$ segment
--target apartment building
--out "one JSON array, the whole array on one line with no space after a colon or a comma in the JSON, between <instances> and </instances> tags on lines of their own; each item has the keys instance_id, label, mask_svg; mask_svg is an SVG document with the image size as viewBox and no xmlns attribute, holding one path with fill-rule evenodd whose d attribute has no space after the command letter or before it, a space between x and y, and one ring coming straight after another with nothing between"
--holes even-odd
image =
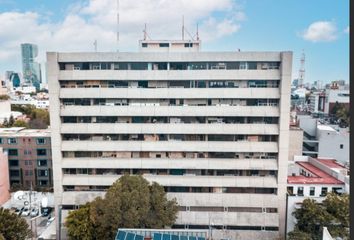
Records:
<instances>
[{"instance_id":1,"label":"apartment building","mask_svg":"<svg viewBox=\"0 0 354 240\"><path fill-rule=\"evenodd\" d=\"M272 239L285 234L286 186L289 139L289 113L292 52L201 52L199 41L140 41L140 52L99 53L95 52L79 53L47 53L51 124L55 199L64 219L68 210L104 194L105 190L124 173L141 174L149 181L155 181L164 186L169 198L176 198L180 208L177 221L172 228L212 229L214 237L226 237L248 239Z\"/></svg>"},{"instance_id":2,"label":"apartment building","mask_svg":"<svg viewBox=\"0 0 354 240\"><path fill-rule=\"evenodd\" d=\"M23 127L13 127L11 128L0 128L0 147L2 147L4 152L6 152L8 156L8 167L10 182L11 186L15 184L25 189L29 189L32 183L32 188L47 189L53 187L52 168L51 143L50 130L44 129L26 129Z\"/></svg>"}]
</instances>

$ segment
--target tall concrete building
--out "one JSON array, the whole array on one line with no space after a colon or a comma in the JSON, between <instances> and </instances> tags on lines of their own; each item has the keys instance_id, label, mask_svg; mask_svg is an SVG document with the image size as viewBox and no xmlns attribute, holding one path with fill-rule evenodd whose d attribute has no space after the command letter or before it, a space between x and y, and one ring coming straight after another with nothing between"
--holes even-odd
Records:
<instances>
[{"instance_id":1,"label":"tall concrete building","mask_svg":"<svg viewBox=\"0 0 354 240\"><path fill-rule=\"evenodd\" d=\"M24 82L27 84L30 84L36 87L38 90L41 82L41 67L39 63L35 61L35 60L38 55L38 49L37 45L28 43L21 44L22 65Z\"/></svg>"},{"instance_id":2,"label":"tall concrete building","mask_svg":"<svg viewBox=\"0 0 354 240\"><path fill-rule=\"evenodd\" d=\"M51 124L55 199L63 222L68 210L104 194L105 190L124 173L141 174L149 181L155 181L164 186L169 198L176 198L180 206L177 220L173 228L212 229L213 238L274 239L285 234L287 169L289 140L289 116L292 52L200 52L200 41L140 41L140 51L135 53L120 52L116 53L63 53L51 52L47 53Z\"/></svg>"}]
</instances>

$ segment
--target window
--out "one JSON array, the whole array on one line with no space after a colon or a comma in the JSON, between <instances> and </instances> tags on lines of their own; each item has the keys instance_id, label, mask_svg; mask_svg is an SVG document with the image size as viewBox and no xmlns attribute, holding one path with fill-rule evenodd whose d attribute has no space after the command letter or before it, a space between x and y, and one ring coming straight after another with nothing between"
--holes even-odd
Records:
<instances>
[{"instance_id":1,"label":"window","mask_svg":"<svg viewBox=\"0 0 354 240\"><path fill-rule=\"evenodd\" d=\"M146 43L142 43L142 47L145 48L149 45Z\"/></svg>"},{"instance_id":2,"label":"window","mask_svg":"<svg viewBox=\"0 0 354 240\"><path fill-rule=\"evenodd\" d=\"M37 160L37 164L39 167L42 166L47 166L47 160L44 160L40 159L42 160Z\"/></svg>"},{"instance_id":3,"label":"window","mask_svg":"<svg viewBox=\"0 0 354 240\"><path fill-rule=\"evenodd\" d=\"M47 154L46 149L37 149L37 155L40 156L45 156Z\"/></svg>"},{"instance_id":4,"label":"window","mask_svg":"<svg viewBox=\"0 0 354 240\"><path fill-rule=\"evenodd\" d=\"M169 47L169 43L161 43L160 42L159 47Z\"/></svg>"},{"instance_id":5,"label":"window","mask_svg":"<svg viewBox=\"0 0 354 240\"><path fill-rule=\"evenodd\" d=\"M48 176L48 170L38 170L38 175L39 177Z\"/></svg>"},{"instance_id":6,"label":"window","mask_svg":"<svg viewBox=\"0 0 354 240\"><path fill-rule=\"evenodd\" d=\"M17 139L15 138L8 138L8 144L17 144Z\"/></svg>"},{"instance_id":7,"label":"window","mask_svg":"<svg viewBox=\"0 0 354 240\"><path fill-rule=\"evenodd\" d=\"M31 150L24 150L24 155L31 155Z\"/></svg>"},{"instance_id":8,"label":"window","mask_svg":"<svg viewBox=\"0 0 354 240\"><path fill-rule=\"evenodd\" d=\"M315 187L310 187L310 193L309 191L310 196L314 196L315 194Z\"/></svg>"},{"instance_id":9,"label":"window","mask_svg":"<svg viewBox=\"0 0 354 240\"><path fill-rule=\"evenodd\" d=\"M343 149L343 144L340 144L340 149Z\"/></svg>"},{"instance_id":10,"label":"window","mask_svg":"<svg viewBox=\"0 0 354 240\"><path fill-rule=\"evenodd\" d=\"M44 142L46 142L44 138L37 138L36 141L38 145L42 145L46 143Z\"/></svg>"},{"instance_id":11,"label":"window","mask_svg":"<svg viewBox=\"0 0 354 240\"><path fill-rule=\"evenodd\" d=\"M18 154L18 150L16 149L9 149L8 151L8 155L11 156L17 156Z\"/></svg>"},{"instance_id":12,"label":"window","mask_svg":"<svg viewBox=\"0 0 354 240\"><path fill-rule=\"evenodd\" d=\"M18 170L10 170L10 177L16 177L20 176L20 171Z\"/></svg>"},{"instance_id":13,"label":"window","mask_svg":"<svg viewBox=\"0 0 354 240\"><path fill-rule=\"evenodd\" d=\"M297 192L298 197L299 196L303 196L304 194L303 193L303 189L304 191L303 187L298 187Z\"/></svg>"},{"instance_id":14,"label":"window","mask_svg":"<svg viewBox=\"0 0 354 240\"><path fill-rule=\"evenodd\" d=\"M39 183L40 186L44 186L48 185L48 181L46 180L40 180Z\"/></svg>"},{"instance_id":15,"label":"window","mask_svg":"<svg viewBox=\"0 0 354 240\"><path fill-rule=\"evenodd\" d=\"M193 47L193 43L186 43L184 44L185 48L189 48Z\"/></svg>"},{"instance_id":16,"label":"window","mask_svg":"<svg viewBox=\"0 0 354 240\"><path fill-rule=\"evenodd\" d=\"M27 166L32 165L32 161L30 160L25 160L25 165Z\"/></svg>"},{"instance_id":17,"label":"window","mask_svg":"<svg viewBox=\"0 0 354 240\"><path fill-rule=\"evenodd\" d=\"M319 196L326 196L328 191L328 188L326 187L322 187L321 191L321 195Z\"/></svg>"},{"instance_id":18,"label":"window","mask_svg":"<svg viewBox=\"0 0 354 240\"><path fill-rule=\"evenodd\" d=\"M19 166L19 161L17 160L9 160L9 165L10 167Z\"/></svg>"},{"instance_id":19,"label":"window","mask_svg":"<svg viewBox=\"0 0 354 240\"><path fill-rule=\"evenodd\" d=\"M0 138L0 144L3 144L3 140L4 139Z\"/></svg>"}]
</instances>

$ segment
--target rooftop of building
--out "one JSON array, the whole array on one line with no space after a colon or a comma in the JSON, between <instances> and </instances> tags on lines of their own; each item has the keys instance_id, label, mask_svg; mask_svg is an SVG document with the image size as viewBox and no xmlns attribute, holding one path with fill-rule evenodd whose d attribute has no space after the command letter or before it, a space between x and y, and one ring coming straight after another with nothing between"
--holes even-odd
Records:
<instances>
[{"instance_id":1,"label":"rooftop of building","mask_svg":"<svg viewBox=\"0 0 354 240\"><path fill-rule=\"evenodd\" d=\"M12 127L10 128L0 128L0 136L6 136L25 137L33 137L31 136L37 137L35 136L42 137L50 137L51 133L50 129L27 129L23 127Z\"/></svg>"},{"instance_id":2,"label":"rooftop of building","mask_svg":"<svg viewBox=\"0 0 354 240\"><path fill-rule=\"evenodd\" d=\"M311 173L311 176L298 175L296 176L288 176L287 180L288 184L321 184L340 185L345 183L333 177L315 166L309 162L301 161L299 161L295 163L296 165L310 173ZM340 166L339 164L334 161L336 160L328 159L315 159L318 161L322 163L327 166Z\"/></svg>"},{"instance_id":3,"label":"rooftop of building","mask_svg":"<svg viewBox=\"0 0 354 240\"><path fill-rule=\"evenodd\" d=\"M346 169L343 165L339 164L335 159L324 159L318 158L317 161L321 162L323 164L328 167L332 169Z\"/></svg>"}]
</instances>

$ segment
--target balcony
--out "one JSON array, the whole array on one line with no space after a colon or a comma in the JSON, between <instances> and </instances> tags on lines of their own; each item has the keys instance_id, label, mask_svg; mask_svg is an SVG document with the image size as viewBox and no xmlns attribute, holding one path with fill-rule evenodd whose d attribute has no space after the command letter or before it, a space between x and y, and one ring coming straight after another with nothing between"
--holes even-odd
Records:
<instances>
[{"instance_id":1,"label":"balcony","mask_svg":"<svg viewBox=\"0 0 354 240\"><path fill-rule=\"evenodd\" d=\"M158 88L154 89L144 88L62 88L60 91L60 98L118 98L116 97L127 99L159 99L179 98L190 99L225 98L234 98L236 97L241 99L254 98L271 98L276 99L280 98L279 89L277 88L188 88Z\"/></svg>"},{"instance_id":2,"label":"balcony","mask_svg":"<svg viewBox=\"0 0 354 240\"><path fill-rule=\"evenodd\" d=\"M193 151L198 152L207 152L211 151L216 152L278 152L278 142L254 142L250 141L232 142L188 141L159 141L161 142L153 141L62 141L61 148L62 151L88 151L86 150L95 151L179 151L185 151L189 152Z\"/></svg>"},{"instance_id":3,"label":"balcony","mask_svg":"<svg viewBox=\"0 0 354 240\"><path fill-rule=\"evenodd\" d=\"M201 187L246 187L269 188L277 188L277 182L276 177L270 176L265 177L255 176L194 176L184 175L180 176L172 175L149 175L145 174L147 175L143 175L148 181L152 182L156 182L164 186L178 186ZM70 185L74 184L78 186L80 185L85 186L109 186L113 184L121 175L63 175L62 181L62 185Z\"/></svg>"},{"instance_id":4,"label":"balcony","mask_svg":"<svg viewBox=\"0 0 354 240\"><path fill-rule=\"evenodd\" d=\"M161 70L157 71L151 70L122 70L118 71L114 70L71 70L59 71L58 79L63 80L137 80L144 80L165 81L166 79L173 80L188 80L192 79L197 80L232 80L236 79L241 80L247 80L251 79L256 80L258 79L263 80L276 80L280 79L280 70L275 69L271 70Z\"/></svg>"},{"instance_id":5,"label":"balcony","mask_svg":"<svg viewBox=\"0 0 354 240\"><path fill-rule=\"evenodd\" d=\"M63 123L61 129L61 133L76 134L74 133L96 134L100 133L105 134L119 133L126 134L150 134L154 133L163 134L226 134L244 134L275 135L279 134L279 129L278 124L233 124L213 123L209 124L197 123L191 123L187 124L179 123Z\"/></svg>"},{"instance_id":6,"label":"balcony","mask_svg":"<svg viewBox=\"0 0 354 240\"><path fill-rule=\"evenodd\" d=\"M177 224L182 224L205 225L209 225L210 221L215 225L231 225L236 226L234 225L245 226L279 226L279 213L265 213L243 212L198 212L186 211L184 212L179 212L178 215Z\"/></svg>"},{"instance_id":7,"label":"balcony","mask_svg":"<svg viewBox=\"0 0 354 240\"><path fill-rule=\"evenodd\" d=\"M170 158L166 159L156 158L125 158L121 159L113 158L103 158L99 159L95 158L63 158L61 167L64 168L116 168L120 166L123 166L128 169L200 169L202 165L202 169L211 169L215 170L220 169L231 170L235 169L256 170L277 170L278 168L276 159L231 159L191 158Z\"/></svg>"},{"instance_id":8,"label":"balcony","mask_svg":"<svg viewBox=\"0 0 354 240\"><path fill-rule=\"evenodd\" d=\"M60 113L61 116L231 116L235 117L240 116L279 117L279 107L275 106L66 106L62 105Z\"/></svg>"}]
</instances>

